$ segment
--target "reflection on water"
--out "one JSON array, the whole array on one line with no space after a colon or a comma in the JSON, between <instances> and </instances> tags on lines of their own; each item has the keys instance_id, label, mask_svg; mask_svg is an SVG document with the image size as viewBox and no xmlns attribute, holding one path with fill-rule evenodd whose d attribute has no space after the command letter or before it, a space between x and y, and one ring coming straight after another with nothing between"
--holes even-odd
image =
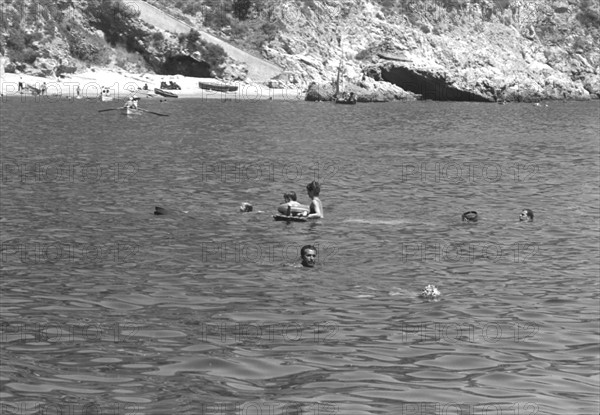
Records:
<instances>
[{"instance_id":1,"label":"reflection on water","mask_svg":"<svg viewBox=\"0 0 600 415\"><path fill-rule=\"evenodd\" d=\"M550 103L549 107L426 102L347 106L298 102L149 101L145 107L171 116L127 118L115 112L97 113L110 104L7 100L1 107L2 180L1 219L2 241L2 400L5 413L110 413L306 413L375 414L598 413L598 103ZM305 224L275 222L270 218L285 191L295 190L306 204L305 185L315 178L321 182L326 219ZM300 246L311 243L319 248L317 269L298 268ZM435 284L442 293L441 301L425 301L417 295L428 284ZM459 216L470 209L479 212L479 223L462 224ZM535 211L534 223L520 223L517 216L524 207ZM240 214L238 208L243 200L254 204L254 213ZM169 216L153 216L154 206L169 208Z\"/></svg>"}]
</instances>

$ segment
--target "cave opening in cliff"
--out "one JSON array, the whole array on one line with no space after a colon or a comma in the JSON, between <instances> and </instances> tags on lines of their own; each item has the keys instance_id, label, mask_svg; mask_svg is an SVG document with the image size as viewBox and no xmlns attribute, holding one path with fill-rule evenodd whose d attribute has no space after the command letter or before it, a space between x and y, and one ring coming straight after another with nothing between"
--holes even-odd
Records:
<instances>
[{"instance_id":1,"label":"cave opening in cliff","mask_svg":"<svg viewBox=\"0 0 600 415\"><path fill-rule=\"evenodd\" d=\"M422 99L441 101L466 101L487 102L488 100L481 96L467 91L463 91L447 85L444 79L438 78L430 74L420 73L410 69L401 67L395 67L390 69L381 68L381 76L383 80L394 84L407 91L420 95Z\"/></svg>"},{"instance_id":2,"label":"cave opening in cliff","mask_svg":"<svg viewBox=\"0 0 600 415\"><path fill-rule=\"evenodd\" d=\"M189 56L181 55L167 57L162 67L161 74L170 75L180 74L185 76L205 78L210 76L211 69L209 64L203 61L197 60Z\"/></svg>"}]
</instances>

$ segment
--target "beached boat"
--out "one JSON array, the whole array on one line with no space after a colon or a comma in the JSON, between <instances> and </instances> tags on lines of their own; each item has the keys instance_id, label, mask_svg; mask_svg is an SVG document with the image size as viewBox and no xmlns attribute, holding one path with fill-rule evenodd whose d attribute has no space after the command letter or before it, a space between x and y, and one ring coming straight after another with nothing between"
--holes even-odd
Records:
<instances>
[{"instance_id":1,"label":"beached boat","mask_svg":"<svg viewBox=\"0 0 600 415\"><path fill-rule=\"evenodd\" d=\"M232 92L237 91L238 87L239 86L226 84L224 83L202 82L198 82L199 86L199 88L207 90L211 90L221 92Z\"/></svg>"},{"instance_id":2,"label":"beached boat","mask_svg":"<svg viewBox=\"0 0 600 415\"><path fill-rule=\"evenodd\" d=\"M175 94L169 91L163 89L155 88L154 91L157 94L165 97L174 98L178 98L178 95Z\"/></svg>"},{"instance_id":3,"label":"beached boat","mask_svg":"<svg viewBox=\"0 0 600 415\"><path fill-rule=\"evenodd\" d=\"M334 102L337 104L355 105L357 102L357 95L353 92L349 93L345 91L340 92L345 89L342 84L345 84L345 77L346 73L345 64L343 58L342 58L339 63L336 82L336 90L334 96ZM343 37L341 34L338 38L338 42L342 53L342 57L344 56L343 49L343 45L342 43Z\"/></svg>"},{"instance_id":4,"label":"beached boat","mask_svg":"<svg viewBox=\"0 0 600 415\"><path fill-rule=\"evenodd\" d=\"M357 102L357 100L355 96L347 98L339 98L335 100L335 103L338 104L355 105Z\"/></svg>"}]
</instances>

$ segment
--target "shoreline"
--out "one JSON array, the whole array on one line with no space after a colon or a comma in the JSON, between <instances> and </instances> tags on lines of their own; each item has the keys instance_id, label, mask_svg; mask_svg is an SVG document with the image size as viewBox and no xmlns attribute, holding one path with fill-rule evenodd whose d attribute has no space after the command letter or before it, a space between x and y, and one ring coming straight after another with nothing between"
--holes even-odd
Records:
<instances>
[{"instance_id":1,"label":"shoreline","mask_svg":"<svg viewBox=\"0 0 600 415\"><path fill-rule=\"evenodd\" d=\"M104 88L109 90L108 96L114 101L125 101L130 97L134 95L146 98L171 99L214 99L238 101L283 100L304 101L306 93L306 88L272 88L260 83L238 81L234 82L226 82L213 78L204 78L188 77L180 75L133 74L122 71L116 71L94 68L78 74L65 74L58 78L48 78L23 74L5 73L0 82L0 93L1 97L16 96L41 96L37 93L45 82L47 91L43 96L73 99L77 98L77 91L79 87L81 98L92 99L99 99L101 92ZM165 97L155 93L155 88L159 88L162 81L167 82L173 81L180 86L181 90L166 90L175 94L178 98ZM210 83L218 85L232 85L237 86L237 91L225 92L202 89L198 86L199 82ZM24 83L24 91L19 91L19 82ZM143 89L146 84L148 89Z\"/></svg>"},{"instance_id":2,"label":"shoreline","mask_svg":"<svg viewBox=\"0 0 600 415\"><path fill-rule=\"evenodd\" d=\"M45 96L49 99L77 99L77 87L81 88L79 99L100 100L101 90L108 88L109 101L127 101L132 95L152 100L191 99L232 101L259 101L268 100L291 101L306 101L307 89L295 87L271 88L262 83L248 82L244 81L226 82L213 78L188 77L181 75L134 74L123 71L104 68L93 68L77 74L64 74L59 78L55 77L49 78L24 74L4 73L0 80L0 96L4 99L8 97L38 97ZM154 91L163 82L176 82L182 89L178 90L165 90L176 94L177 98L159 95ZM495 104L535 104L540 102L571 101L585 101L589 99L547 99L532 101L491 101L486 103ZM198 82L222 85L236 85L238 90L229 92L201 89ZM46 94L40 95L37 90L46 82ZM24 84L25 90L20 92L17 87L20 81ZM589 100L593 101L600 98L592 95ZM320 102L331 102L329 99ZM399 99L390 101L405 101ZM148 89L143 89L146 84ZM368 102L375 103L380 101Z\"/></svg>"}]
</instances>

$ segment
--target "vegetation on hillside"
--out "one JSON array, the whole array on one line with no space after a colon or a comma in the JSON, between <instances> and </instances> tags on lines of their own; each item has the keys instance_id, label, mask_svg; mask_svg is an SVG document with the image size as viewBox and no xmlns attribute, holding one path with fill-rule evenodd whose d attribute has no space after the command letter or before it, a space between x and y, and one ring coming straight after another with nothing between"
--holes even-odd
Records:
<instances>
[{"instance_id":1,"label":"vegetation on hillside","mask_svg":"<svg viewBox=\"0 0 600 415\"><path fill-rule=\"evenodd\" d=\"M212 30L218 35L231 43L249 51L259 54L263 47L276 38L279 32L286 28L280 17L273 13L273 7L279 3L275 0L223 0L219 2L212 0L201 1L195 0L150 0L151 3L176 16L192 24L199 23L204 27Z\"/></svg>"},{"instance_id":2,"label":"vegetation on hillside","mask_svg":"<svg viewBox=\"0 0 600 415\"><path fill-rule=\"evenodd\" d=\"M218 45L210 43L203 39L198 31L192 29L187 35L181 34L179 37L180 44L191 53L198 52L204 62L208 63L213 70L219 68L226 61L226 53L222 47Z\"/></svg>"},{"instance_id":3,"label":"vegetation on hillside","mask_svg":"<svg viewBox=\"0 0 600 415\"><path fill-rule=\"evenodd\" d=\"M139 19L139 12L121 0L92 0L82 3L71 0L3 0L0 31L0 54L10 57L11 64L7 67L7 71L23 70L40 58L55 58L67 55L83 64L104 65L111 63L126 69L137 70L153 69L161 74L161 57L170 56L186 48L191 52L198 51L217 74L221 72L220 66L228 56L222 48L200 40L193 42L178 42L176 36L167 35L156 29L143 24Z\"/></svg>"},{"instance_id":4,"label":"vegetation on hillside","mask_svg":"<svg viewBox=\"0 0 600 415\"><path fill-rule=\"evenodd\" d=\"M571 0L562 2L549 0L371 0L380 6L386 19L392 21L406 17L409 21L427 33L443 34L462 26L467 26L476 31L481 29L484 22L497 22L515 28L528 38L536 37L545 45L560 44L585 52L589 52L600 47L600 0ZM277 38L278 33L285 29L285 23L280 14L273 12L274 8L282 4L280 0L149 0L154 4L173 14L178 14L191 22L199 22L205 27L213 29L217 34L242 47L260 52L264 45ZM348 2L328 0L293 0L299 8L308 17L312 11L319 11L318 3L325 4L338 9ZM565 6L569 8L568 12L553 10Z\"/></svg>"},{"instance_id":5,"label":"vegetation on hillside","mask_svg":"<svg viewBox=\"0 0 600 415\"><path fill-rule=\"evenodd\" d=\"M217 71L226 58L225 52L220 48L202 41L195 33L176 37L139 22L137 12L121 0L0 0L2 9L0 31L0 53L9 57L17 70L42 59L68 55L83 64L105 65L111 63L123 66L145 67L160 72L165 57L184 52L191 53L196 52ZM381 7L381 18L391 23L407 21L424 32L438 35L449 34L456 30L480 31L487 22L502 24L513 28L529 39L537 40L547 47L559 46L571 53L582 53L594 66L600 45L600 0L369 0ZM147 0L153 4L197 27L209 28L218 36L248 51L260 54L285 31L292 19L281 11L291 4L310 20L320 19L325 6L335 9L340 20L348 17L349 5L360 5L367 1L315 0ZM351 13L360 12L355 6Z\"/></svg>"}]
</instances>

